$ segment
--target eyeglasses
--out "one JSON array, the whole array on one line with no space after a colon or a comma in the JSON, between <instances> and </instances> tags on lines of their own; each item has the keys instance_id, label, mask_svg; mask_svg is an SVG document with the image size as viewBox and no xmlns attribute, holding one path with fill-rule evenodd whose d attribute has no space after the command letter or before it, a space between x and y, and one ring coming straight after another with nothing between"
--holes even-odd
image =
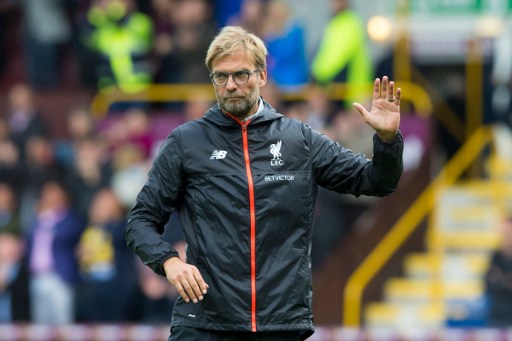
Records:
<instances>
[{"instance_id":1,"label":"eyeglasses","mask_svg":"<svg viewBox=\"0 0 512 341\"><path fill-rule=\"evenodd\" d=\"M243 85L247 83L251 74L261 71L257 69L253 71L243 70L228 73L230 72L216 72L209 75L213 83L218 86L224 86L227 84L230 74L237 85Z\"/></svg>"}]
</instances>

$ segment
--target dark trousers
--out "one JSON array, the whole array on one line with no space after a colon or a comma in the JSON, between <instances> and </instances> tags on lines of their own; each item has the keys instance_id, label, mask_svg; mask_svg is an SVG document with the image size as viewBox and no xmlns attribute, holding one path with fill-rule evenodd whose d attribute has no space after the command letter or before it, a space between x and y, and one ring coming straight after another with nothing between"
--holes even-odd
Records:
<instances>
[{"instance_id":1,"label":"dark trousers","mask_svg":"<svg viewBox=\"0 0 512 341\"><path fill-rule=\"evenodd\" d=\"M168 339L168 341L299 341L301 340L299 331L271 332L258 332L254 333L250 332L233 332L221 331L207 330L185 327L173 327L171 336Z\"/></svg>"}]
</instances>

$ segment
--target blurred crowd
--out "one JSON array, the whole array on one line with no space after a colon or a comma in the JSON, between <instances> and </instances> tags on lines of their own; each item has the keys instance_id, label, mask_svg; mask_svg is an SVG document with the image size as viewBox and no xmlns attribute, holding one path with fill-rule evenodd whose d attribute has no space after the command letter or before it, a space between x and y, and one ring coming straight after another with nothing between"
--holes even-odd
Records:
<instances>
[{"instance_id":1,"label":"blurred crowd","mask_svg":"<svg viewBox=\"0 0 512 341\"><path fill-rule=\"evenodd\" d=\"M311 3L286 0L154 0L150 1L134 0L1 0L0 6L0 48L0 71L7 72L6 67L14 46L21 48L25 80L37 91L62 87L63 73L76 73L80 84L96 91L109 91L114 86L126 92L138 92L151 83L209 83L209 73L204 64L205 51L219 28L228 25L240 25L263 38L269 50L268 63L269 78L281 92L293 92L301 89L311 81L325 83L336 81L348 81L352 83L347 99L361 98L363 92L357 88L373 79L373 67L365 31L365 24L359 14L350 8L349 0L321 0L329 21L314 25L305 22L297 13L314 9ZM314 42L308 33L314 28L323 32ZM72 71L65 63L73 59ZM336 43L340 36L345 38L343 44Z\"/></svg>"},{"instance_id":2,"label":"blurred crowd","mask_svg":"<svg viewBox=\"0 0 512 341\"><path fill-rule=\"evenodd\" d=\"M209 75L203 61L209 43L220 27L230 24L240 25L261 36L269 48L268 67L270 83L264 89L264 98L278 110L307 123L357 152L372 155L372 133L356 113L347 109L345 103L330 101L322 86L331 82L348 82L352 89L347 95L347 102L358 100L364 103L371 94L365 86L378 74L368 51L363 21L345 0L330 0L332 16L314 54L309 54L306 47L305 28L293 15L290 1L278 0L65 0L2 0L0 4L0 24L5 25L14 11L22 14L22 42L26 79L10 86L0 118L0 322L23 321L46 324L130 321L157 323L169 321L173 302L177 294L164 278L159 277L138 261L126 246L123 236L126 215L143 183L154 156L166 134L179 124L200 117L214 102L199 93L162 114L146 106L124 106L120 112L99 119L91 114L90 108L77 106L67 113L63 137L53 136L34 96L40 91L61 88L62 58L70 54L74 55L81 84L94 90L107 93L116 87L128 93L139 91L153 83L208 83ZM350 226L351 219L368 207L369 200L354 202L343 197L321 192L314 240L313 261L318 265ZM410 139L413 150L406 150L406 171L418 166L428 147L428 126L412 114L404 120L404 136ZM183 255L185 248L178 219L172 215L165 235ZM8 56L9 30L0 30L0 72L5 74ZM278 94L296 92L311 84L316 84L303 101L285 102ZM344 44L332 43L339 36L346 37Z\"/></svg>"},{"instance_id":3,"label":"blurred crowd","mask_svg":"<svg viewBox=\"0 0 512 341\"><path fill-rule=\"evenodd\" d=\"M47 129L37 110L30 87L16 84L9 92L9 115L1 120L0 175L0 321L29 321L46 324L64 324L76 321L135 321L162 322L167 320L175 294L164 278L156 276L137 260L126 246L123 235L127 209L132 205L137 191L142 186L156 144L155 137L149 129L149 115L140 109L130 109L115 122L101 126L94 121L87 109L77 108L68 114L68 139L56 139L47 133ZM184 250L179 223L174 222L177 228L168 229L168 238L180 252Z\"/></svg>"}]
</instances>

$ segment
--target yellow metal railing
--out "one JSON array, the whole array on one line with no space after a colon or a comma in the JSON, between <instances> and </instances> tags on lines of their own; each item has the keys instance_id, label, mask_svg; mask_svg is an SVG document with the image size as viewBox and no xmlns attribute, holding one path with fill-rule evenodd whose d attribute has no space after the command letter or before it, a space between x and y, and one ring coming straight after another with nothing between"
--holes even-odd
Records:
<instances>
[{"instance_id":1,"label":"yellow metal railing","mask_svg":"<svg viewBox=\"0 0 512 341\"><path fill-rule=\"evenodd\" d=\"M402 216L354 272L348 280L344 291L343 324L349 327L360 327L362 295L365 288L371 280L412 233L426 216L433 209L435 201L435 195L441 188L455 183L462 174L480 154L484 147L491 141L492 134L490 127L479 127L438 175L420 195L407 211Z\"/></svg>"},{"instance_id":2,"label":"yellow metal railing","mask_svg":"<svg viewBox=\"0 0 512 341\"><path fill-rule=\"evenodd\" d=\"M104 117L108 112L111 105L120 102L145 102L154 103L177 102L185 102L200 96L213 100L215 97L211 84L153 84L143 91L135 93L125 93L117 89L104 93L101 92L96 94L91 101L91 111L94 116L98 118ZM416 114L420 116L429 116L433 109L430 97L424 89L415 83L407 82L399 82L398 86L402 88L402 100L411 102L414 106ZM346 85L342 83L335 83L326 88L329 98L333 100L341 100L345 98L346 89ZM293 101L304 100L308 98L307 94L311 91L313 85L305 87L303 90L293 93L283 93L280 97L285 101ZM369 84L369 95L371 95L372 84Z\"/></svg>"},{"instance_id":3,"label":"yellow metal railing","mask_svg":"<svg viewBox=\"0 0 512 341\"><path fill-rule=\"evenodd\" d=\"M126 93L116 88L106 92L98 92L93 98L90 105L91 113L98 118L104 117L108 112L112 104L123 102L142 102L155 103L178 102L184 102L191 99L199 94L213 100L215 97L211 84L150 84L145 90L134 93Z\"/></svg>"}]
</instances>

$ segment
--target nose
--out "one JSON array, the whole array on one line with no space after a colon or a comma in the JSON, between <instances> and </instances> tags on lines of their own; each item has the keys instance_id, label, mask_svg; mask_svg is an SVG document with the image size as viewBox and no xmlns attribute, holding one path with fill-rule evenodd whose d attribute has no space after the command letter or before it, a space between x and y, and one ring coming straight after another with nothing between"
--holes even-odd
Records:
<instances>
[{"instance_id":1,"label":"nose","mask_svg":"<svg viewBox=\"0 0 512 341\"><path fill-rule=\"evenodd\" d=\"M225 84L226 89L233 89L237 88L238 85L236 83L233 78L233 75L229 74L228 77L226 85Z\"/></svg>"}]
</instances>

